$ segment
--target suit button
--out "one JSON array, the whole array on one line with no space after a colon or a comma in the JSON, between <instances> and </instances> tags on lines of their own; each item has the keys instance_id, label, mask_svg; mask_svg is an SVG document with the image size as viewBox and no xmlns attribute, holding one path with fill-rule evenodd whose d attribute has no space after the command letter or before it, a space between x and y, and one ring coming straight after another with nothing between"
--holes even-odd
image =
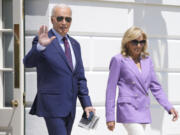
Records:
<instances>
[{"instance_id":1,"label":"suit button","mask_svg":"<svg viewBox=\"0 0 180 135\"><path fill-rule=\"evenodd\" d=\"M138 96L139 95L135 94L135 98L138 98Z\"/></svg>"},{"instance_id":2,"label":"suit button","mask_svg":"<svg viewBox=\"0 0 180 135\"><path fill-rule=\"evenodd\" d=\"M132 84L136 84L133 80L132 83Z\"/></svg>"}]
</instances>

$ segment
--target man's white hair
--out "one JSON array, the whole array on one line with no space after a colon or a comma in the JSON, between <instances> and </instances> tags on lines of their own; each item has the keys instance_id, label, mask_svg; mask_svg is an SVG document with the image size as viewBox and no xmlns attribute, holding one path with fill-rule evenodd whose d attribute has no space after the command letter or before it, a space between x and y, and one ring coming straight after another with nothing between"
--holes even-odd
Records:
<instances>
[{"instance_id":1,"label":"man's white hair","mask_svg":"<svg viewBox=\"0 0 180 135\"><path fill-rule=\"evenodd\" d=\"M53 7L51 12L51 16L54 16L56 8L69 8L71 12L72 15L72 11L70 7L71 6L69 6L65 4L59 4L57 5L56 5Z\"/></svg>"}]
</instances>

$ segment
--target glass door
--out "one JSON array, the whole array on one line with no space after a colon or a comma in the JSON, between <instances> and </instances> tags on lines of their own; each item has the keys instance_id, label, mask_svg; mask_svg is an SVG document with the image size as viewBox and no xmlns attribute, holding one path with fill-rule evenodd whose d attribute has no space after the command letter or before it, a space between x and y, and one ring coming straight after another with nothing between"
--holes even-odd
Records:
<instances>
[{"instance_id":1,"label":"glass door","mask_svg":"<svg viewBox=\"0 0 180 135\"><path fill-rule=\"evenodd\" d=\"M21 0L0 0L0 135L23 135L24 133L24 107L23 103L24 83L24 71L22 59L24 54L24 44L23 13L23 1Z\"/></svg>"}]
</instances>

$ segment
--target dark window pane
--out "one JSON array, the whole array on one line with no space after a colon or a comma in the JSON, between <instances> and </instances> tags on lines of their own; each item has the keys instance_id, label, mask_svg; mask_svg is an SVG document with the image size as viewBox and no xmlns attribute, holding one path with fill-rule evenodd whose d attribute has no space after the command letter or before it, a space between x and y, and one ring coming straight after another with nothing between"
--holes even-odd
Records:
<instances>
[{"instance_id":1,"label":"dark window pane","mask_svg":"<svg viewBox=\"0 0 180 135\"><path fill-rule=\"evenodd\" d=\"M11 72L4 72L3 74L3 78L4 84L3 82L4 85L3 86L5 98L5 106L7 107L11 106L11 102L13 98L13 73Z\"/></svg>"}]
</instances>

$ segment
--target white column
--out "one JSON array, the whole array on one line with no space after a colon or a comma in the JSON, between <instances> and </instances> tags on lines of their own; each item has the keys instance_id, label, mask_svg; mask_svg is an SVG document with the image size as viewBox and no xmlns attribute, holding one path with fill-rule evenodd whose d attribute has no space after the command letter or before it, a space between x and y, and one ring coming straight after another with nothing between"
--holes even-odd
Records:
<instances>
[{"instance_id":1,"label":"white column","mask_svg":"<svg viewBox=\"0 0 180 135\"><path fill-rule=\"evenodd\" d=\"M3 90L3 71L1 71L1 70L3 67L3 52L2 37L2 30L1 32L2 28L2 0L0 0L0 107L1 109L3 106L3 95L4 97Z\"/></svg>"},{"instance_id":2,"label":"white column","mask_svg":"<svg viewBox=\"0 0 180 135\"><path fill-rule=\"evenodd\" d=\"M19 61L20 65L19 64L20 72L20 87L18 88L14 88L13 93L14 97L15 98L13 99L18 101L18 107L16 108L16 112L14 114L14 118L15 118L12 122L13 131L12 134L15 135L23 135L24 133L24 110L23 101L24 83L24 72L22 58L23 58L24 44L24 27L23 22L24 24L23 15L23 0L13 0L13 24L19 24L19 44L20 42L19 51L19 57L20 57Z\"/></svg>"}]
</instances>

